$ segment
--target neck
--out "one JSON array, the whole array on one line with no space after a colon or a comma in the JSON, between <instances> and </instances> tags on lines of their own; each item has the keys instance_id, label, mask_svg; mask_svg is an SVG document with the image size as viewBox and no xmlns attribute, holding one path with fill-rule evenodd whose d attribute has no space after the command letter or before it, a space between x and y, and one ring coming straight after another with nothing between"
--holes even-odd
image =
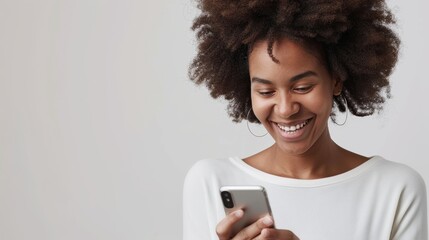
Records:
<instances>
[{"instance_id":1,"label":"neck","mask_svg":"<svg viewBox=\"0 0 429 240\"><path fill-rule=\"evenodd\" d=\"M313 144L311 148L300 154L294 154L284 151L276 144L254 155L244 159L246 163L260 170L274 175L291 178L304 179L314 179L332 176L351 170L369 159L369 158L359 155L344 149L337 145L330 137L328 128L317 141Z\"/></svg>"},{"instance_id":2,"label":"neck","mask_svg":"<svg viewBox=\"0 0 429 240\"><path fill-rule=\"evenodd\" d=\"M341 156L345 150L338 146L331 138L327 129L320 138L305 153L295 154L286 153L275 144L268 149L270 162L270 171L276 175L287 177L303 179L313 179L326 177L338 174L341 170Z\"/></svg>"}]
</instances>

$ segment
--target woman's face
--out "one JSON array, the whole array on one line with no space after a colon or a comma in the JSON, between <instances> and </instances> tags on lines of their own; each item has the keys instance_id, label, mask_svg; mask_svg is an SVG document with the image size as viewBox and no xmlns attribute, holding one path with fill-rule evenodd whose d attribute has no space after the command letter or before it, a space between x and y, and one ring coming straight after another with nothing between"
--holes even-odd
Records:
<instances>
[{"instance_id":1,"label":"woman's face","mask_svg":"<svg viewBox=\"0 0 429 240\"><path fill-rule=\"evenodd\" d=\"M294 155L304 154L317 143L323 144L330 140L327 124L332 108L333 95L341 91L341 84L334 79L324 65L319 53L303 48L303 45L296 43L284 37L273 45L273 55L278 59L279 63L274 62L267 52L267 41L256 42L249 56L249 70L250 74L252 107L256 116L274 139L278 147L286 153Z\"/></svg>"}]
</instances>

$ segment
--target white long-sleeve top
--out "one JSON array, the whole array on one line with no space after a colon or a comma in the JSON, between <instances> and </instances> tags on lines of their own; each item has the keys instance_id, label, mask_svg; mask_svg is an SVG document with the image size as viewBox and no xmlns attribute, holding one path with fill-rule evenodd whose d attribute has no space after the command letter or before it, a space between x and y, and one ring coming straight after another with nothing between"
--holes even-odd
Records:
<instances>
[{"instance_id":1,"label":"white long-sleeve top","mask_svg":"<svg viewBox=\"0 0 429 240\"><path fill-rule=\"evenodd\" d=\"M426 189L422 178L417 172L402 164L392 162L376 156L352 170L335 176L319 179L305 180L280 177L263 172L248 165L242 159L235 157L224 159L208 159L197 162L189 171L185 179L183 197L183 240L217 240L215 229L218 222L225 217L222 201L220 196L219 187L226 185L257 185L265 187L269 200L276 228L292 230L301 240L428 240Z\"/></svg>"}]
</instances>

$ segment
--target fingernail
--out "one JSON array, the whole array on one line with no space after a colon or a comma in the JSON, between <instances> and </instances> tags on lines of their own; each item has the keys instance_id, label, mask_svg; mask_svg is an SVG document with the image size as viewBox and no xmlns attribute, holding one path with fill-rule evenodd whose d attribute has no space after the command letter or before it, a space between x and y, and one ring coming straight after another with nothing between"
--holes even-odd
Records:
<instances>
[{"instance_id":1,"label":"fingernail","mask_svg":"<svg viewBox=\"0 0 429 240\"><path fill-rule=\"evenodd\" d=\"M267 226L271 226L273 223L273 221L271 217L269 216L267 216L263 218L263 223Z\"/></svg>"},{"instance_id":2,"label":"fingernail","mask_svg":"<svg viewBox=\"0 0 429 240\"><path fill-rule=\"evenodd\" d=\"M263 229L261 232L261 236L264 237L268 237L269 235L269 233L267 229Z\"/></svg>"},{"instance_id":3,"label":"fingernail","mask_svg":"<svg viewBox=\"0 0 429 240\"><path fill-rule=\"evenodd\" d=\"M244 213L243 210L238 210L234 212L234 215L237 217L242 217Z\"/></svg>"}]
</instances>

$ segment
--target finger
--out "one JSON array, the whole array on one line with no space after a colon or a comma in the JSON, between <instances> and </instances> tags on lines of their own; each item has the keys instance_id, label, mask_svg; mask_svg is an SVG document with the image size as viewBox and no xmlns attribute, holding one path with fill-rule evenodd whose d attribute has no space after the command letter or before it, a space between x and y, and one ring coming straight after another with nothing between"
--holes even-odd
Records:
<instances>
[{"instance_id":1,"label":"finger","mask_svg":"<svg viewBox=\"0 0 429 240\"><path fill-rule=\"evenodd\" d=\"M260 238L262 240L272 240L276 239L293 240L299 240L299 238L292 232L288 230L282 230L270 228L266 228L261 231Z\"/></svg>"},{"instance_id":2,"label":"finger","mask_svg":"<svg viewBox=\"0 0 429 240\"><path fill-rule=\"evenodd\" d=\"M234 237L234 240L237 239L237 240L244 239L252 239L257 236L261 233L262 229L272 227L273 225L273 221L272 217L268 216L265 216L242 230Z\"/></svg>"},{"instance_id":3,"label":"finger","mask_svg":"<svg viewBox=\"0 0 429 240\"><path fill-rule=\"evenodd\" d=\"M239 209L239 210L233 212L229 214L217 224L216 231L217 234L220 240L227 239L229 240L233 225L237 222L242 218L244 214L243 210Z\"/></svg>"}]
</instances>

